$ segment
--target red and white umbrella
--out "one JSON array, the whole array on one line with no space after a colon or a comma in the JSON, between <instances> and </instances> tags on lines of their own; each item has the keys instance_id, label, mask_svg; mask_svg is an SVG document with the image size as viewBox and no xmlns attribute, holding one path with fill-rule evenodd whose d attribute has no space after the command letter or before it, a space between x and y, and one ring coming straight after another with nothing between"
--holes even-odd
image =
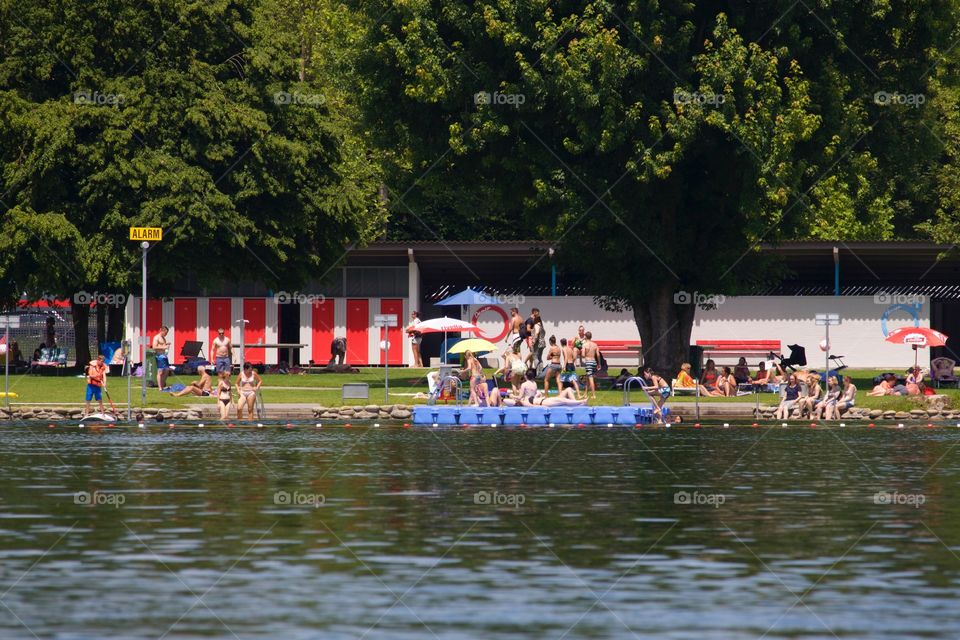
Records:
<instances>
[{"instance_id":1,"label":"red and white umbrella","mask_svg":"<svg viewBox=\"0 0 960 640\"><path fill-rule=\"evenodd\" d=\"M457 319L445 317L426 320L421 322L416 326L416 330L423 334L427 333L468 332L475 333L480 330L477 326L469 322Z\"/></svg>"},{"instance_id":2,"label":"red and white umbrella","mask_svg":"<svg viewBox=\"0 0 960 640\"><path fill-rule=\"evenodd\" d=\"M892 343L910 345L914 348L915 354L915 367L917 363L917 349L923 347L939 347L944 346L949 337L944 334L931 328L919 327L902 327L893 330L886 336L886 341Z\"/></svg>"},{"instance_id":3,"label":"red and white umbrella","mask_svg":"<svg viewBox=\"0 0 960 640\"><path fill-rule=\"evenodd\" d=\"M446 333L458 333L467 332L475 334L479 332L479 328L474 324L462 320L446 317L425 320L416 325L416 330L422 334L429 333L444 333L444 339L443 341L444 349L447 342ZM445 362L446 354L442 349L441 354Z\"/></svg>"}]
</instances>

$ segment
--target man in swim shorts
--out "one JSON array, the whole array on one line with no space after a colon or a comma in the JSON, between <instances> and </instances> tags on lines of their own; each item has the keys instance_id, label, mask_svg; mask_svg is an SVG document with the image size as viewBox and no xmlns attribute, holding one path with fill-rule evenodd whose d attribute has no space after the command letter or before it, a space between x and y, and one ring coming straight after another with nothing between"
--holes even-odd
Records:
<instances>
[{"instance_id":1,"label":"man in swim shorts","mask_svg":"<svg viewBox=\"0 0 960 640\"><path fill-rule=\"evenodd\" d=\"M592 340L592 333L588 331L584 335L584 339L580 351L582 355L583 363L585 370L586 382L585 389L591 393L592 399L596 400L596 389L594 376L596 372L599 348Z\"/></svg>"},{"instance_id":2,"label":"man in swim shorts","mask_svg":"<svg viewBox=\"0 0 960 640\"><path fill-rule=\"evenodd\" d=\"M219 327L217 337L212 341L209 360L215 362L216 372L219 373L225 371L229 373L232 371L232 346L231 339L225 336L225 330Z\"/></svg>"},{"instance_id":3,"label":"man in swim shorts","mask_svg":"<svg viewBox=\"0 0 960 640\"><path fill-rule=\"evenodd\" d=\"M159 333L154 336L152 346L156 353L157 377L157 383L160 390L164 390L166 378L169 374L169 360L167 354L167 350L169 347L169 343L166 339L169 329L166 325L162 325Z\"/></svg>"},{"instance_id":4,"label":"man in swim shorts","mask_svg":"<svg viewBox=\"0 0 960 640\"><path fill-rule=\"evenodd\" d=\"M568 384L573 387L578 398L580 394L579 379L576 373L575 363L576 349L563 337L560 342L563 359L563 370L559 377L561 386Z\"/></svg>"},{"instance_id":5,"label":"man in swim shorts","mask_svg":"<svg viewBox=\"0 0 960 640\"><path fill-rule=\"evenodd\" d=\"M515 349L516 352L519 353L519 343L521 340L520 334L523 323L522 319L520 316L518 308L515 307L510 309L511 317L509 323L509 329L506 337L505 342Z\"/></svg>"}]
</instances>

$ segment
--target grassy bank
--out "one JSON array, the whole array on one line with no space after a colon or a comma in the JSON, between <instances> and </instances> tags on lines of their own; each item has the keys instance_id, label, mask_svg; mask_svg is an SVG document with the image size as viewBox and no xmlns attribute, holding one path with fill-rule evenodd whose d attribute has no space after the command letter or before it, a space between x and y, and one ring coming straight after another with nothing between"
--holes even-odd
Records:
<instances>
[{"instance_id":1,"label":"grassy bank","mask_svg":"<svg viewBox=\"0 0 960 640\"><path fill-rule=\"evenodd\" d=\"M370 386L370 403L384 403L384 370L380 368L363 368L355 374L264 375L264 401L270 404L277 403L306 404L332 406L368 404L368 401L341 401L341 385L348 382L367 382ZM12 403L83 403L86 383L83 378L74 375L55 377L28 375L17 375L10 378L10 391L18 394ZM426 369L391 368L389 403L415 404L425 402L413 398L414 393L426 391ZM872 378L880 371L863 369L849 369L844 372L852 377L859 390L857 406L902 411L916 407L915 399L899 397L870 398L866 394L873 386ZM171 408L183 407L189 404L203 404L214 400L192 396L177 398L149 387L147 393L147 406ZM125 403L127 396L126 379L111 378L108 384L115 403ZM598 392L598 400L590 404L621 405L623 400L622 391L603 390ZM701 403L755 402L755 395L733 398L701 398ZM140 405L140 378L133 378L132 399L135 406ZM937 392L950 396L956 406L960 406L960 392L956 389L942 389ZM774 404L777 400L777 395L763 392L760 396L760 404ZM196 376L170 376L170 382L186 384L196 379ZM678 396L670 400L675 403L695 402L692 396ZM633 401L640 400L644 396L637 390L630 394Z\"/></svg>"}]
</instances>

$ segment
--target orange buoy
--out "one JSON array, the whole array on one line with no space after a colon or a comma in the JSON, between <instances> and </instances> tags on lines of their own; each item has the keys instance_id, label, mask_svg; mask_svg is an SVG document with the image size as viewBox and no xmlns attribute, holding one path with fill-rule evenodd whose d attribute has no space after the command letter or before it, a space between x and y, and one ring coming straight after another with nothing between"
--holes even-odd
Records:
<instances>
[{"instance_id":1,"label":"orange buoy","mask_svg":"<svg viewBox=\"0 0 960 640\"><path fill-rule=\"evenodd\" d=\"M404 423L403 426L403 428L410 428L410 424L408 423Z\"/></svg>"},{"instance_id":2,"label":"orange buoy","mask_svg":"<svg viewBox=\"0 0 960 640\"><path fill-rule=\"evenodd\" d=\"M873 423L869 423L868 427L870 428L874 428L875 426L875 424Z\"/></svg>"}]
</instances>

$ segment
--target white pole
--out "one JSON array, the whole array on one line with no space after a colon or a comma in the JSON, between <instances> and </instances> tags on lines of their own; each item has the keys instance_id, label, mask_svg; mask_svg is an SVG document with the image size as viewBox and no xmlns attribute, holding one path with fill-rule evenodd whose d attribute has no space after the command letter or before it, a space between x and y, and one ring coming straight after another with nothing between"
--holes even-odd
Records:
<instances>
[{"instance_id":1,"label":"white pole","mask_svg":"<svg viewBox=\"0 0 960 640\"><path fill-rule=\"evenodd\" d=\"M148 343L147 328L147 254L150 244L145 241L141 243L142 255L142 291L141 316L142 367L141 408L145 408L146 400L147 376L147 368L146 364Z\"/></svg>"},{"instance_id":2,"label":"white pole","mask_svg":"<svg viewBox=\"0 0 960 640\"><path fill-rule=\"evenodd\" d=\"M830 324L829 319L825 327L825 361L824 380L826 381L829 377L829 354L830 350L829 333L829 328Z\"/></svg>"},{"instance_id":3,"label":"white pole","mask_svg":"<svg viewBox=\"0 0 960 640\"><path fill-rule=\"evenodd\" d=\"M389 345L390 347L389 338L389 325L385 323L384 332L385 337L384 341L385 353L385 403L389 403L388 393L389 385Z\"/></svg>"},{"instance_id":4,"label":"white pole","mask_svg":"<svg viewBox=\"0 0 960 640\"><path fill-rule=\"evenodd\" d=\"M6 349L5 368L5 394L7 411L9 415L11 411L10 405L9 382L9 365L11 354L10 339L9 335L10 319L9 312L6 317L5 340Z\"/></svg>"},{"instance_id":5,"label":"white pole","mask_svg":"<svg viewBox=\"0 0 960 640\"><path fill-rule=\"evenodd\" d=\"M245 363L244 357L245 357L244 351L245 339L245 326L249 321L245 319L241 319L239 322L240 326L240 330L241 336L240 335L239 368L239 372L242 372L244 363ZM231 373L232 376L232 370Z\"/></svg>"}]
</instances>

